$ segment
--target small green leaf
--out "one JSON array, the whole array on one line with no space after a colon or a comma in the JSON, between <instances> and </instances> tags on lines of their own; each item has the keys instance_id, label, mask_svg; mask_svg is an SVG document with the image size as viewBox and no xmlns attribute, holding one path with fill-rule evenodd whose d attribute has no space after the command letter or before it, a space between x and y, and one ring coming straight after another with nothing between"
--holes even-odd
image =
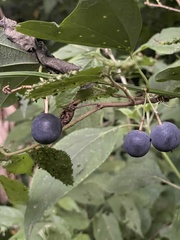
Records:
<instances>
[{"instance_id":1,"label":"small green leaf","mask_svg":"<svg viewBox=\"0 0 180 240\"><path fill-rule=\"evenodd\" d=\"M14 205L27 203L28 199L28 188L20 182L16 180L13 180L1 175L0 178L0 182L5 190L9 200Z\"/></svg>"},{"instance_id":2,"label":"small green leaf","mask_svg":"<svg viewBox=\"0 0 180 240\"><path fill-rule=\"evenodd\" d=\"M141 18L139 10L137 5L134 0L87 0L81 0L73 12L59 25L55 23L51 23L34 21L29 21L19 24L16 29L21 32L39 38L46 39L68 43L73 43L83 45L98 47L110 47L121 49L129 51L128 52L133 50L138 40L141 29Z\"/></svg>"},{"instance_id":3,"label":"small green leaf","mask_svg":"<svg viewBox=\"0 0 180 240\"><path fill-rule=\"evenodd\" d=\"M23 230L21 228L16 234L12 236L9 240L25 240L25 235ZM35 240L37 239L32 239ZM38 238L38 240L39 240L39 239Z\"/></svg>"},{"instance_id":4,"label":"small green leaf","mask_svg":"<svg viewBox=\"0 0 180 240\"><path fill-rule=\"evenodd\" d=\"M126 226L136 233L143 237L141 229L141 221L139 212L134 202L130 197L120 195L122 196L114 196L108 200L109 203L114 212L115 216L116 214L117 216L122 223L125 223Z\"/></svg>"},{"instance_id":5,"label":"small green leaf","mask_svg":"<svg viewBox=\"0 0 180 240\"><path fill-rule=\"evenodd\" d=\"M171 28L167 28L162 30L161 33L156 34L146 43L139 48L142 50L143 50L147 48L150 48L157 52L159 54L172 54L180 51L180 29L178 26L177 28L173 27ZM178 41L179 39L179 43Z\"/></svg>"},{"instance_id":6,"label":"small green leaf","mask_svg":"<svg viewBox=\"0 0 180 240\"><path fill-rule=\"evenodd\" d=\"M93 222L93 229L94 235L96 240L123 240L122 236L117 219L116 218L113 213L109 213L108 215L104 214L97 215L94 219Z\"/></svg>"},{"instance_id":7,"label":"small green leaf","mask_svg":"<svg viewBox=\"0 0 180 240\"><path fill-rule=\"evenodd\" d=\"M55 178L61 181L66 185L72 185L73 183L73 178L72 173L73 173L71 160L69 156L66 152L61 150L57 150L53 148L45 147L40 147L42 148L35 149L29 154L38 165L41 168L47 171Z\"/></svg>"},{"instance_id":8,"label":"small green leaf","mask_svg":"<svg viewBox=\"0 0 180 240\"><path fill-rule=\"evenodd\" d=\"M23 221L24 217L22 212L18 209L12 207L4 206L0 206L0 226L4 226L8 228L13 226L14 225L18 225L18 226L23 224Z\"/></svg>"},{"instance_id":9,"label":"small green leaf","mask_svg":"<svg viewBox=\"0 0 180 240\"><path fill-rule=\"evenodd\" d=\"M158 73L155 77L156 81L161 82L165 81L172 80L180 81L180 66L176 67L174 67L168 68Z\"/></svg>"},{"instance_id":10,"label":"small green leaf","mask_svg":"<svg viewBox=\"0 0 180 240\"><path fill-rule=\"evenodd\" d=\"M80 234L82 233L78 234L75 238L72 239L75 240L91 240L89 236L90 235L84 234Z\"/></svg>"},{"instance_id":11,"label":"small green leaf","mask_svg":"<svg viewBox=\"0 0 180 240\"><path fill-rule=\"evenodd\" d=\"M26 174L31 175L32 173L34 163L30 156L27 153L23 153L19 155L15 155L11 157L10 158L10 159L12 162L6 166L5 167L8 172L13 173L17 175L18 174Z\"/></svg>"}]
</instances>

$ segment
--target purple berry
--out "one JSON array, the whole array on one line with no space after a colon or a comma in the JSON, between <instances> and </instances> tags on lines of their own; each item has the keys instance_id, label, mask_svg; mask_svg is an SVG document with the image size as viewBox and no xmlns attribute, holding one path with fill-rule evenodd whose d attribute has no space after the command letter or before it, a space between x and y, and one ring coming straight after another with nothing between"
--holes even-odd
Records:
<instances>
[{"instance_id":1,"label":"purple berry","mask_svg":"<svg viewBox=\"0 0 180 240\"><path fill-rule=\"evenodd\" d=\"M62 130L62 125L60 119L56 116L52 114L48 113L43 113L39 115L32 121L32 127L31 131L33 139L39 143L44 144L49 144L54 142L60 137Z\"/></svg>"},{"instance_id":2,"label":"purple berry","mask_svg":"<svg viewBox=\"0 0 180 240\"><path fill-rule=\"evenodd\" d=\"M124 139L123 147L126 152L131 156L136 157L141 157L145 155L149 150L151 145L151 141L150 138L147 133L144 132L139 130L133 130L127 134Z\"/></svg>"},{"instance_id":3,"label":"purple berry","mask_svg":"<svg viewBox=\"0 0 180 240\"><path fill-rule=\"evenodd\" d=\"M153 128L151 133L150 136L150 137L152 141L152 145L158 150L164 152L172 151L174 149L180 144L180 132L176 125L170 122L164 122L160 125L158 125Z\"/></svg>"}]
</instances>

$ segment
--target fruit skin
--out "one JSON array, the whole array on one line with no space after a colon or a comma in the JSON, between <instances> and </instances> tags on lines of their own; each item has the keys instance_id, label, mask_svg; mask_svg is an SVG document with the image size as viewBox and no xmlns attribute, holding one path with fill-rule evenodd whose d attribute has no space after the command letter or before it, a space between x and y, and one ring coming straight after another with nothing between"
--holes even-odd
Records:
<instances>
[{"instance_id":1,"label":"fruit skin","mask_svg":"<svg viewBox=\"0 0 180 240\"><path fill-rule=\"evenodd\" d=\"M158 150L164 152L172 151L174 149L180 144L180 132L176 125L170 122L164 122L160 125L158 125L153 128L151 132L150 136L152 143L153 146Z\"/></svg>"},{"instance_id":2,"label":"fruit skin","mask_svg":"<svg viewBox=\"0 0 180 240\"><path fill-rule=\"evenodd\" d=\"M32 121L32 127L31 132L33 139L39 143L44 144L49 144L54 142L60 137L62 130L62 125L60 119L56 116L52 114L48 113L43 113L39 115Z\"/></svg>"},{"instance_id":3,"label":"fruit skin","mask_svg":"<svg viewBox=\"0 0 180 240\"><path fill-rule=\"evenodd\" d=\"M147 133L144 132L139 130L132 130L125 136L123 146L124 150L131 156L136 157L141 157L145 155L149 150L151 146L151 140Z\"/></svg>"}]
</instances>

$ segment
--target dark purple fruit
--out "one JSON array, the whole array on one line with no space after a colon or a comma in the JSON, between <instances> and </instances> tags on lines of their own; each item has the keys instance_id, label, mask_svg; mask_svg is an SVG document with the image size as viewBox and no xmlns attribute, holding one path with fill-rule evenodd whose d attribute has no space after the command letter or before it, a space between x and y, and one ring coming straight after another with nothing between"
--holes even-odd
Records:
<instances>
[{"instance_id":1,"label":"dark purple fruit","mask_svg":"<svg viewBox=\"0 0 180 240\"><path fill-rule=\"evenodd\" d=\"M174 149L180 144L180 132L176 125L170 122L164 122L160 125L158 125L153 128L151 133L150 136L150 137L152 141L152 145L158 150L164 152L172 151Z\"/></svg>"},{"instance_id":2,"label":"dark purple fruit","mask_svg":"<svg viewBox=\"0 0 180 240\"><path fill-rule=\"evenodd\" d=\"M151 145L151 141L150 138L147 133L144 132L139 130L132 130L125 136L123 146L124 150L131 156L136 157L141 157L145 155L149 150Z\"/></svg>"},{"instance_id":3,"label":"dark purple fruit","mask_svg":"<svg viewBox=\"0 0 180 240\"><path fill-rule=\"evenodd\" d=\"M62 125L60 119L54 115L49 113L43 113L39 115L32 121L32 127L31 131L33 139L39 143L44 144L50 144L54 142L60 137L62 130Z\"/></svg>"}]
</instances>

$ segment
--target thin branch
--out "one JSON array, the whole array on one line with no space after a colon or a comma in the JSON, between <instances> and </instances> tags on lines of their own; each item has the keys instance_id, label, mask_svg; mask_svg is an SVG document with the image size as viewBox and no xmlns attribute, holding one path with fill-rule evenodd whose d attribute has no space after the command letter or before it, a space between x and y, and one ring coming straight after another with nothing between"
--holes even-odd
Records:
<instances>
[{"instance_id":1,"label":"thin branch","mask_svg":"<svg viewBox=\"0 0 180 240\"><path fill-rule=\"evenodd\" d=\"M9 85L6 85L6 86L2 88L2 91L6 94L10 94L14 92L18 91L22 89L32 89L32 86L30 85L23 85L19 87L12 89L11 89Z\"/></svg>"},{"instance_id":2,"label":"thin branch","mask_svg":"<svg viewBox=\"0 0 180 240\"><path fill-rule=\"evenodd\" d=\"M6 157L8 157L18 154L25 152L37 147L38 146L40 146L40 144L36 143L34 144L23 149L22 149L12 152L8 153L10 152L6 152L2 146L0 146L0 152ZM5 160L7 159L2 159Z\"/></svg>"},{"instance_id":3,"label":"thin branch","mask_svg":"<svg viewBox=\"0 0 180 240\"><path fill-rule=\"evenodd\" d=\"M156 176L152 176L155 178L161 181L162 182L167 184L179 190L180 190L180 187L178 185L174 184L167 180Z\"/></svg>"},{"instance_id":4,"label":"thin branch","mask_svg":"<svg viewBox=\"0 0 180 240\"><path fill-rule=\"evenodd\" d=\"M180 12L180 9L173 8L165 5L163 4L159 1L157 1L157 4L152 3L148 1L144 2L145 5L152 7L161 8L169 10L169 11ZM175 0L178 1L178 6L180 3L180 1L179 0Z\"/></svg>"}]
</instances>

